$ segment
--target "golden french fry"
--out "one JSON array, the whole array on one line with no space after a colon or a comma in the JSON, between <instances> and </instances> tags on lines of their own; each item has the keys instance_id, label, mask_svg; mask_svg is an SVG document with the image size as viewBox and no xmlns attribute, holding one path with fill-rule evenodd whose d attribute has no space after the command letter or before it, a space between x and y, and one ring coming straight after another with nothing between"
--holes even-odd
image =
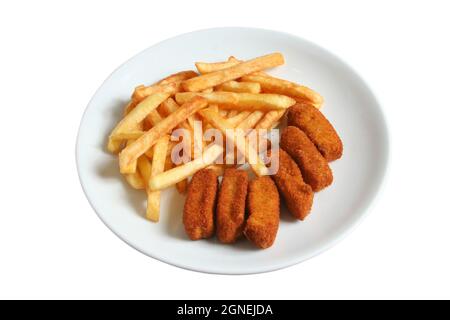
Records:
<instances>
[{"instance_id":1,"label":"golden french fry","mask_svg":"<svg viewBox=\"0 0 450 320\"><path fill-rule=\"evenodd\" d=\"M167 117L167 116L176 111L179 107L179 106L175 101L173 98L169 98L161 104L160 108L163 115ZM179 124L180 129L181 128L183 128L189 130L191 129L191 127L187 120L183 121Z\"/></svg>"},{"instance_id":2,"label":"golden french fry","mask_svg":"<svg viewBox=\"0 0 450 320\"><path fill-rule=\"evenodd\" d=\"M185 91L197 92L208 88L213 87L228 81L238 79L245 75L262 70L278 66L284 64L284 59L281 53L274 53L243 62L234 66L221 70L209 73L183 81L182 86Z\"/></svg>"},{"instance_id":3,"label":"golden french fry","mask_svg":"<svg viewBox=\"0 0 450 320\"><path fill-rule=\"evenodd\" d=\"M125 116L129 114L129 112L135 108L137 104L137 102L133 100L132 100L125 106L123 115Z\"/></svg>"},{"instance_id":4,"label":"golden french fry","mask_svg":"<svg viewBox=\"0 0 450 320\"><path fill-rule=\"evenodd\" d=\"M226 129L233 129L233 127L227 120L220 117L217 112L214 111L207 108L208 109L198 110L202 117L212 124L215 128L219 129L226 137L226 139L231 139L235 141L236 147L239 152L245 156L245 158L249 163L252 169L258 177L259 176L268 175L269 173L268 169L260 158L257 151L250 144L248 138L242 139L235 139L234 134L229 132L231 131Z\"/></svg>"},{"instance_id":5,"label":"golden french fry","mask_svg":"<svg viewBox=\"0 0 450 320\"><path fill-rule=\"evenodd\" d=\"M146 131L148 130L162 120L162 118L160 114L159 114L157 110L152 110L147 116L144 121L144 123L146 127L145 129L147 129Z\"/></svg>"},{"instance_id":6,"label":"golden french fry","mask_svg":"<svg viewBox=\"0 0 450 320\"><path fill-rule=\"evenodd\" d=\"M128 131L136 127L140 122L144 120L147 115L153 110L155 110L158 106L160 104L170 96L166 93L157 93L151 95L146 98L141 102L124 118L119 122L110 135L113 136L122 132ZM120 148L120 140L117 145L118 140L115 140L110 138L108 142L108 150L114 153L118 152L118 144Z\"/></svg>"},{"instance_id":7,"label":"golden french fry","mask_svg":"<svg viewBox=\"0 0 450 320\"><path fill-rule=\"evenodd\" d=\"M202 93L185 92L181 93L177 93L175 97L176 101L180 104L184 103L190 100L195 96L199 96L207 99L210 104L218 104L222 109L245 110L263 110L267 111L269 110L286 109L296 103L295 100L287 96L276 94L260 94L244 93L222 92Z\"/></svg>"},{"instance_id":8,"label":"golden french fry","mask_svg":"<svg viewBox=\"0 0 450 320\"><path fill-rule=\"evenodd\" d=\"M254 127L261 119L265 115L264 112L260 111L255 111L253 112L235 127L238 129L250 129Z\"/></svg>"},{"instance_id":9,"label":"golden french fry","mask_svg":"<svg viewBox=\"0 0 450 320\"><path fill-rule=\"evenodd\" d=\"M135 173L136 167L132 164L135 161L151 147L155 144L157 140L174 128L183 121L190 115L207 106L207 101L200 97L195 97L194 99L184 104L174 112L159 122L152 128L130 145L125 148L119 155L120 173Z\"/></svg>"},{"instance_id":10,"label":"golden french fry","mask_svg":"<svg viewBox=\"0 0 450 320\"><path fill-rule=\"evenodd\" d=\"M135 131L130 131L118 133L109 137L113 140L120 140L118 141L127 140L135 140L137 139L145 133L145 131L139 130L133 130Z\"/></svg>"},{"instance_id":11,"label":"golden french fry","mask_svg":"<svg viewBox=\"0 0 450 320\"><path fill-rule=\"evenodd\" d=\"M218 71L229 68L238 64L242 62L238 60L233 57L231 57L225 62L208 63L202 62L197 62L195 63L196 67L199 72L199 73L204 74L213 72Z\"/></svg>"},{"instance_id":12,"label":"golden french fry","mask_svg":"<svg viewBox=\"0 0 450 320\"><path fill-rule=\"evenodd\" d=\"M141 175L143 179L144 183L144 188L147 188L148 186L148 182L150 179L152 170L152 166L149 159L144 155L140 156L137 163L138 169L138 171Z\"/></svg>"},{"instance_id":13,"label":"golden french fry","mask_svg":"<svg viewBox=\"0 0 450 320\"><path fill-rule=\"evenodd\" d=\"M210 93L214 91L214 88L210 87L212 88L208 88L201 91L203 93Z\"/></svg>"},{"instance_id":14,"label":"golden french fry","mask_svg":"<svg viewBox=\"0 0 450 320\"><path fill-rule=\"evenodd\" d=\"M152 177L164 172L164 167L168 148L169 136L164 136L157 141L153 148L154 152L151 169L151 176L147 182L147 187L151 177ZM159 222L160 204L160 199L161 191L152 191L148 186L147 191L147 206L146 217L150 220L155 222Z\"/></svg>"},{"instance_id":15,"label":"golden french fry","mask_svg":"<svg viewBox=\"0 0 450 320\"><path fill-rule=\"evenodd\" d=\"M284 114L286 110L273 110L275 111L270 111L264 115L264 117L256 124L255 129L268 129L272 128L274 124L278 122Z\"/></svg>"},{"instance_id":16,"label":"golden french fry","mask_svg":"<svg viewBox=\"0 0 450 320\"><path fill-rule=\"evenodd\" d=\"M204 152L202 156L197 158L192 161L176 167L172 169L151 177L149 185L151 190L155 191L164 189L173 185L185 179L193 174L198 171L212 164L223 152L223 148L221 145L213 144L207 148Z\"/></svg>"},{"instance_id":17,"label":"golden french fry","mask_svg":"<svg viewBox=\"0 0 450 320\"><path fill-rule=\"evenodd\" d=\"M165 85L170 83L177 82L185 80L198 76L198 74L194 71L190 70L186 70L188 71L183 71L169 75L168 77L164 78L156 83L158 85Z\"/></svg>"},{"instance_id":18,"label":"golden french fry","mask_svg":"<svg viewBox=\"0 0 450 320\"><path fill-rule=\"evenodd\" d=\"M124 177L125 179L131 187L138 190L145 189L145 184L141 175L139 172L135 172L134 174L125 174Z\"/></svg>"},{"instance_id":19,"label":"golden french fry","mask_svg":"<svg viewBox=\"0 0 450 320\"><path fill-rule=\"evenodd\" d=\"M235 127L251 114L251 111L243 111L239 112L235 115L231 117L230 116L230 115L233 110L231 110L228 115L228 122Z\"/></svg>"},{"instance_id":20,"label":"golden french fry","mask_svg":"<svg viewBox=\"0 0 450 320\"><path fill-rule=\"evenodd\" d=\"M224 91L242 93L260 93L261 91L261 87L259 83L255 82L239 82L232 80L234 81L229 81L224 83L220 85L215 88L217 91Z\"/></svg>"},{"instance_id":21,"label":"golden french fry","mask_svg":"<svg viewBox=\"0 0 450 320\"><path fill-rule=\"evenodd\" d=\"M268 76L257 75L251 74L253 75L247 75L242 77L243 81L249 81L256 82L260 83L261 87L264 92L281 94L286 95L292 97L298 101L303 101L309 102L317 108L321 107L323 103L323 99L321 95L306 86L302 86L295 83L289 81Z\"/></svg>"},{"instance_id":22,"label":"golden french fry","mask_svg":"<svg viewBox=\"0 0 450 320\"><path fill-rule=\"evenodd\" d=\"M164 85L142 86L140 86L136 87L134 92L132 96L133 101L138 102L140 102L147 97L153 94L158 93L166 93L170 95L174 94L180 90L180 81L176 82L170 83Z\"/></svg>"}]
</instances>

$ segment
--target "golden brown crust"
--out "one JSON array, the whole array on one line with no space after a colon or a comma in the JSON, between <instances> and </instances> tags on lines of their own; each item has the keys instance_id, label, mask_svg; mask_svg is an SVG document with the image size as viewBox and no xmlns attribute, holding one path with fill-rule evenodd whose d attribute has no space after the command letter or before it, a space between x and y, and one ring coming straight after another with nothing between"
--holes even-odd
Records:
<instances>
[{"instance_id":1,"label":"golden brown crust","mask_svg":"<svg viewBox=\"0 0 450 320\"><path fill-rule=\"evenodd\" d=\"M261 248L268 248L274 243L278 229L280 212L280 201L278 192L274 182L268 176L264 176L255 179L250 182L247 200L249 216L244 229L244 233L247 238L257 246Z\"/></svg>"},{"instance_id":2,"label":"golden brown crust","mask_svg":"<svg viewBox=\"0 0 450 320\"><path fill-rule=\"evenodd\" d=\"M219 193L216 212L217 234L218 239L223 243L233 243L241 236L245 221L245 210L248 182L248 176L246 171L235 169L226 169L224 174Z\"/></svg>"},{"instance_id":3,"label":"golden brown crust","mask_svg":"<svg viewBox=\"0 0 450 320\"><path fill-rule=\"evenodd\" d=\"M294 160L290 157L288 153L281 149L271 151L274 153L272 159L278 159L279 163L279 168L276 174L271 176L277 186L278 190L285 201L287 207L291 214L297 219L304 220L311 210L314 194L311 187L303 181L301 172ZM277 157L275 153L279 153Z\"/></svg>"},{"instance_id":4,"label":"golden brown crust","mask_svg":"<svg viewBox=\"0 0 450 320\"><path fill-rule=\"evenodd\" d=\"M295 126L301 129L315 145L320 152L327 161L333 161L341 157L343 153L343 144L335 129L325 116L316 108L310 104L306 103L298 103L289 108L287 116L288 122L288 126Z\"/></svg>"},{"instance_id":5,"label":"golden brown crust","mask_svg":"<svg viewBox=\"0 0 450 320\"><path fill-rule=\"evenodd\" d=\"M213 170L203 169L194 174L188 188L188 192L183 213L183 221L186 233L192 241L213 236L214 232L214 215L218 185L218 178L216 174Z\"/></svg>"},{"instance_id":6,"label":"golden brown crust","mask_svg":"<svg viewBox=\"0 0 450 320\"><path fill-rule=\"evenodd\" d=\"M287 152L294 160L300 168L304 181L311 186L313 191L317 192L330 185L333 180L332 172L327 162L303 131L296 127L292 126L288 126L282 133L280 143L281 148Z\"/></svg>"}]
</instances>

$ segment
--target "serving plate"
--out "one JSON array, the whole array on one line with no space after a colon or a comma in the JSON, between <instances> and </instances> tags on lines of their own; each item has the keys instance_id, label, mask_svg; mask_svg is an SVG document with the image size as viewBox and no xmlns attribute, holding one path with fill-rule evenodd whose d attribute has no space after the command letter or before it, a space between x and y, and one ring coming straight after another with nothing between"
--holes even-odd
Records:
<instances>
[{"instance_id":1,"label":"serving plate","mask_svg":"<svg viewBox=\"0 0 450 320\"><path fill-rule=\"evenodd\" d=\"M269 30L246 28L218 28L198 31L181 35L164 41L149 48L127 61L109 76L95 94L85 111L79 130L76 148L77 167L82 187L92 207L104 223L119 237L134 248L151 257L179 267L202 272L226 274L247 274L271 271L298 263L320 253L334 245L353 229L367 213L381 186L388 163L389 139L385 120L378 102L368 86L355 71L335 55L312 43L293 35ZM142 84L150 84L167 75L182 70L195 69L194 61L222 61L232 54L240 59L248 59L273 52L282 52L287 63L269 72L274 75L309 86L320 93L326 99L322 111L335 127L344 142L344 157L330 164L334 174L334 182L331 186L316 194L311 215L304 222L293 220L283 206L280 226L275 244L270 249L260 250L244 239L233 245L222 245L215 239L190 242L185 234L182 222L182 211L185 198L172 188L162 192L160 222L155 224L144 218L146 198L144 192L131 189L120 175L117 157L108 153L105 148L107 136L122 116L123 109L135 86Z\"/></svg>"}]
</instances>

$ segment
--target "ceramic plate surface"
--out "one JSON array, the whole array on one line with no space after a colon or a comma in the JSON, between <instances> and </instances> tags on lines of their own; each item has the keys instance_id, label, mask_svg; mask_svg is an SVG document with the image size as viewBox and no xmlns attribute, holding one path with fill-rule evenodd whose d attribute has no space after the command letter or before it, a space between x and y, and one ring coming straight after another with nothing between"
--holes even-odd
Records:
<instances>
[{"instance_id":1,"label":"ceramic plate surface","mask_svg":"<svg viewBox=\"0 0 450 320\"><path fill-rule=\"evenodd\" d=\"M80 126L76 148L78 171L82 186L90 203L103 222L118 236L134 248L152 257L173 265L197 271L226 274L248 274L275 270L301 262L331 247L354 227L366 213L378 192L384 177L388 160L388 135L385 120L377 100L363 80L344 62L329 52L296 36L268 30L244 28L218 28L188 33L162 42L147 49L122 65L104 82L88 105ZM108 134L122 116L123 109L134 87L140 84L150 84L167 75L182 70L195 69L194 61L222 61L233 55L241 59L247 59L274 52L282 52L287 64L270 71L271 74L309 86L323 95L326 100L322 111L335 127L344 142L344 156L331 164L334 175L334 184L316 195L311 215L303 222L293 220L283 206L280 226L275 244L267 250L258 250L244 239L233 245L223 245L214 240L190 241L185 234L182 222L184 199L174 188L163 192L160 223L155 224L144 219L146 197L144 192L131 189L120 175L117 157L106 152L105 147Z\"/></svg>"}]
</instances>

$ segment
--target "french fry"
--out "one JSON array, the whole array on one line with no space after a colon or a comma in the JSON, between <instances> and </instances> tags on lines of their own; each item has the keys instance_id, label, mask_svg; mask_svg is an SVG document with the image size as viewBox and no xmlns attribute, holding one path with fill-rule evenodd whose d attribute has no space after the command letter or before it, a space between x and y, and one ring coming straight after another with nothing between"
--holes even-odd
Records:
<instances>
[{"instance_id":1,"label":"french fry","mask_svg":"<svg viewBox=\"0 0 450 320\"><path fill-rule=\"evenodd\" d=\"M183 81L182 86L185 91L197 92L208 88L213 87L228 81L237 79L251 73L278 66L284 64L284 59L281 53L274 53L243 62L234 66L221 70L209 73Z\"/></svg>"},{"instance_id":2,"label":"french fry","mask_svg":"<svg viewBox=\"0 0 450 320\"><path fill-rule=\"evenodd\" d=\"M264 117L256 124L255 129L268 129L272 128L275 123L279 120L281 119L285 112L284 110L277 110L275 111L270 111L264 115Z\"/></svg>"},{"instance_id":3,"label":"french fry","mask_svg":"<svg viewBox=\"0 0 450 320\"><path fill-rule=\"evenodd\" d=\"M179 106L175 101L173 98L168 98L167 100L162 103L160 107L162 112L163 112L164 116L168 116L172 113L176 111L179 107ZM191 127L187 120L183 120L179 125L180 128L182 128L190 130L192 128Z\"/></svg>"},{"instance_id":4,"label":"french fry","mask_svg":"<svg viewBox=\"0 0 450 320\"><path fill-rule=\"evenodd\" d=\"M112 132L110 136L114 136L118 133L128 131L136 127L140 122L144 120L147 115L153 110L155 110L158 106L160 104L170 96L166 93L157 93L151 95L146 98L141 102L124 118L119 122ZM108 150L113 153L117 153L119 151L118 147L120 147L120 141L116 140L110 138L108 142Z\"/></svg>"},{"instance_id":5,"label":"french fry","mask_svg":"<svg viewBox=\"0 0 450 320\"><path fill-rule=\"evenodd\" d=\"M145 189L145 184L141 175L139 172L135 172L134 174L128 174L124 175L124 177L125 179L132 188L139 190Z\"/></svg>"},{"instance_id":6,"label":"french fry","mask_svg":"<svg viewBox=\"0 0 450 320\"><path fill-rule=\"evenodd\" d=\"M194 97L199 96L207 99L210 104L218 104L222 109L245 110L265 110L265 111L281 109L286 109L295 104L295 100L287 96L276 94L258 94L244 93L222 92L203 93L183 92L181 93L177 93L175 97L176 101L180 104L185 103Z\"/></svg>"},{"instance_id":7,"label":"french fry","mask_svg":"<svg viewBox=\"0 0 450 320\"><path fill-rule=\"evenodd\" d=\"M125 116L129 114L129 112L135 108L137 104L137 102L133 100L132 100L125 106L123 115Z\"/></svg>"},{"instance_id":8,"label":"french fry","mask_svg":"<svg viewBox=\"0 0 450 320\"><path fill-rule=\"evenodd\" d=\"M259 157L257 151L250 144L248 139L235 139L234 133L230 133L229 129L233 129L233 127L227 120L220 117L217 112L213 111L208 108L199 111L200 115L209 122L216 128L220 130L226 137L226 139L231 139L235 141L236 147L239 152L244 155L246 159L257 176L261 176L268 175L268 169Z\"/></svg>"},{"instance_id":9,"label":"french fry","mask_svg":"<svg viewBox=\"0 0 450 320\"><path fill-rule=\"evenodd\" d=\"M183 71L169 75L169 76L164 78L156 83L158 85L165 85L170 83L177 82L185 80L198 76L198 75L195 71L189 70L185 71Z\"/></svg>"},{"instance_id":10,"label":"french fry","mask_svg":"<svg viewBox=\"0 0 450 320\"><path fill-rule=\"evenodd\" d=\"M157 110L152 110L147 116L144 121L145 128L144 129L148 130L162 120L162 118L160 114L159 114Z\"/></svg>"},{"instance_id":11,"label":"french fry","mask_svg":"<svg viewBox=\"0 0 450 320\"><path fill-rule=\"evenodd\" d=\"M183 121L190 115L207 106L207 101L200 97L195 97L194 99L184 104L174 112L159 122L153 127L133 143L125 148L119 155L119 164L121 173L135 173L136 167L132 164L135 161L151 147L155 144L157 140L174 128Z\"/></svg>"},{"instance_id":12,"label":"french fry","mask_svg":"<svg viewBox=\"0 0 450 320\"><path fill-rule=\"evenodd\" d=\"M197 62L195 63L196 67L200 74L205 74L209 73L226 69L239 64L241 62L233 57L233 59L232 60L231 57L225 62L208 63L202 62Z\"/></svg>"},{"instance_id":13,"label":"french fry","mask_svg":"<svg viewBox=\"0 0 450 320\"><path fill-rule=\"evenodd\" d=\"M214 88L210 87L212 88L208 88L201 91L203 93L210 93L214 91Z\"/></svg>"},{"instance_id":14,"label":"french fry","mask_svg":"<svg viewBox=\"0 0 450 320\"><path fill-rule=\"evenodd\" d=\"M241 122L236 126L236 129L250 129L254 127L261 119L265 115L264 112L260 111L255 111L253 112Z\"/></svg>"},{"instance_id":15,"label":"french fry","mask_svg":"<svg viewBox=\"0 0 450 320\"><path fill-rule=\"evenodd\" d=\"M144 86L140 86L136 87L132 96L133 101L138 102L140 102L147 97L153 94L158 93L167 93L170 95L172 95L179 91L181 82L179 80L178 82L174 82L163 85Z\"/></svg>"},{"instance_id":16,"label":"french fry","mask_svg":"<svg viewBox=\"0 0 450 320\"><path fill-rule=\"evenodd\" d=\"M231 117L227 119L229 123L235 127L251 114L251 111L242 111ZM234 110L231 110L228 116L230 116L230 113Z\"/></svg>"},{"instance_id":17,"label":"french fry","mask_svg":"<svg viewBox=\"0 0 450 320\"><path fill-rule=\"evenodd\" d=\"M149 183L150 179L155 176L163 172L164 172L164 168L166 156L168 148L169 136L164 136L157 141L153 148L154 152L151 169L151 177L147 182ZM147 183L147 208L146 215L147 219L155 222L159 222L160 204L160 199L161 191L151 191Z\"/></svg>"},{"instance_id":18,"label":"french fry","mask_svg":"<svg viewBox=\"0 0 450 320\"><path fill-rule=\"evenodd\" d=\"M255 82L238 82L233 80L224 83L216 87L217 92L218 91L224 91L242 93L260 93L261 91L261 87L259 83Z\"/></svg>"},{"instance_id":19,"label":"french fry","mask_svg":"<svg viewBox=\"0 0 450 320\"><path fill-rule=\"evenodd\" d=\"M193 174L198 171L212 164L223 152L223 147L217 144L213 144L206 149L201 157L199 157L190 162L176 167L172 169L151 177L149 185L151 190L155 191L164 189L173 185L185 179Z\"/></svg>"},{"instance_id":20,"label":"french fry","mask_svg":"<svg viewBox=\"0 0 450 320\"><path fill-rule=\"evenodd\" d=\"M303 101L309 102L317 108L321 107L323 103L323 99L321 95L306 86L302 86L292 82L285 80L276 78L269 76L256 75L247 75L242 77L242 81L250 81L260 83L261 87L264 92L281 94L286 95L292 97L298 101Z\"/></svg>"},{"instance_id":21,"label":"french fry","mask_svg":"<svg viewBox=\"0 0 450 320\"><path fill-rule=\"evenodd\" d=\"M121 132L111 136L110 138L114 140L120 140L118 141L127 140L131 140L129 139L135 140L137 139L145 133L144 131L140 130L135 130L133 131Z\"/></svg>"}]
</instances>

